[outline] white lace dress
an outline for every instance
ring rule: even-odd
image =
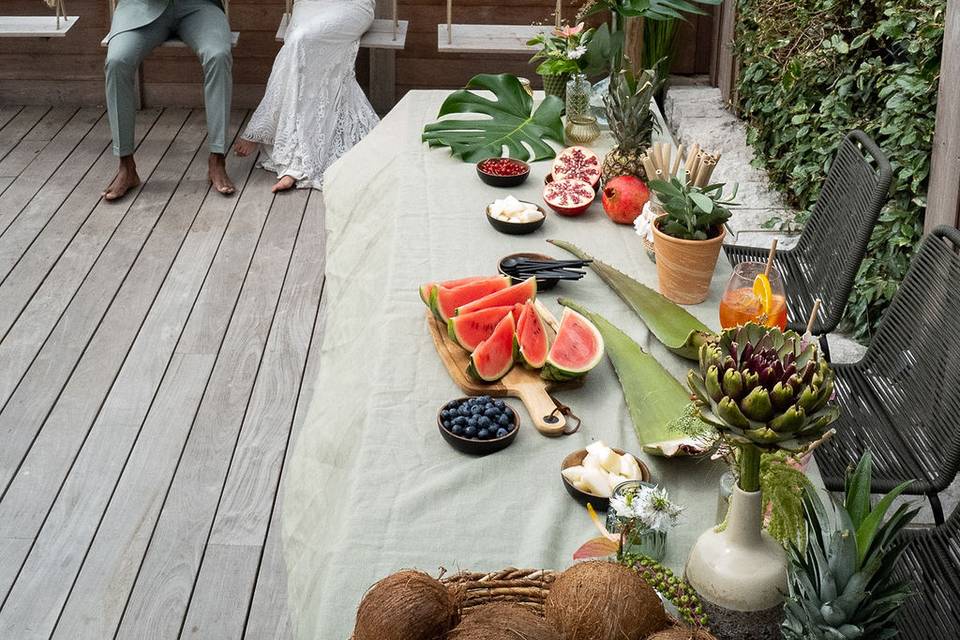
[[[298,188],[321,188],[324,170],[366,135],[380,121],[355,78],[355,64],[360,38],[369,28],[374,16],[375,0],[299,0],[295,3],[284,43],[274,63],[263,100],[251,118],[243,138],[262,144],[261,164],[266,169],[296,179]]]

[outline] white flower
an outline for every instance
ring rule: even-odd
[[[624,495],[619,495],[610,499],[610,506],[618,517],[634,519],[648,529],[661,532],[665,532],[676,525],[683,508],[671,502],[667,491],[659,487],[641,486],[634,490],[630,490]]]
[[[653,227],[654,214],[648,201],[644,206],[641,215],[636,218],[634,222],[634,226],[637,234],[650,242],[654,242]]]
[[[568,59],[572,60],[576,60],[580,58],[588,52],[586,47],[581,45],[567,52]]]

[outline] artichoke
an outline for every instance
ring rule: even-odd
[[[750,323],[739,327],[726,330],[699,348],[699,369],[689,371],[688,380],[702,419],[736,445],[754,445],[762,451],[796,450],[822,435],[828,425],[838,417],[839,409],[831,400],[834,392],[834,373],[813,342],[806,343],[799,334]]]

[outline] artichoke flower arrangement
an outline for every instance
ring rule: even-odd
[[[726,330],[700,347],[699,368],[689,371],[688,381],[702,420],[716,429],[727,442],[739,449],[740,488],[745,491],[757,491],[759,486],[760,452],[797,451],[820,437],[839,414],[839,407],[833,402],[834,373],[813,342],[807,342],[797,333],[749,323],[742,326]]]

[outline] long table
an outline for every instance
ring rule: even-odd
[[[436,575],[439,569],[488,571],[508,567],[567,568],[578,545],[597,534],[584,509],[564,492],[558,468],[565,455],[598,439],[638,454],[640,449],[614,372],[606,358],[581,388],[559,395],[584,421],[576,435],[551,440],[537,433],[519,402],[510,402],[521,413],[522,429],[511,447],[487,457],[471,457],[453,450],[439,435],[435,416],[442,404],[461,394],[437,358],[416,288],[423,282],[495,273],[498,258],[517,251],[536,251],[567,258],[566,253],[546,243],[547,238],[567,239],[652,287],[658,286],[656,272],[632,227],[612,224],[598,202],[581,218],[563,218],[551,212],[541,230],[525,237],[498,234],[484,218],[484,205],[508,194],[538,203],[549,162],[535,163],[528,182],[508,192],[481,184],[473,166],[450,156],[448,149],[429,150],[419,139],[424,124],[434,120],[446,92],[417,90],[408,94],[370,135],[327,171],[325,187],[327,246],[326,317],[316,395],[293,452],[283,499],[283,536],[289,576],[289,599],[299,639],[344,639],[350,636],[357,604],[367,588],[378,579],[401,568],[417,568]],[[666,564],[679,572],[696,537],[714,523],[722,464],[705,460],[665,460],[639,454],[676,501],[686,506],[681,525],[669,534]],[[682,381],[690,364],[672,355],[653,339],[640,320],[591,272],[580,282],[562,284],[542,300],[557,313],[556,295],[572,297],[625,330]],[[719,297],[731,271],[721,257],[706,302],[687,308],[710,327],[716,327]],[[601,153],[611,146],[606,136],[595,145]]]

